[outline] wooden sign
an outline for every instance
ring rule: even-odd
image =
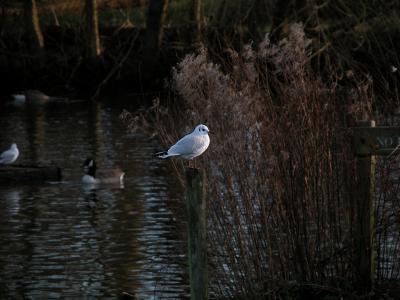
[[[400,127],[357,127],[353,128],[355,148],[357,155],[389,155],[399,147],[400,143]]]

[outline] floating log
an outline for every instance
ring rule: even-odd
[[[11,182],[29,182],[36,181],[34,182],[52,181],[56,181],[61,180],[61,168],[54,166],[28,165],[0,165],[0,183]]]

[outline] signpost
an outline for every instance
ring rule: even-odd
[[[400,127],[375,127],[375,121],[358,122],[358,127],[353,128],[353,144],[355,149],[356,159],[356,197],[357,219],[355,229],[355,243],[356,247],[354,264],[357,271],[358,283],[360,289],[369,292],[373,286],[376,267],[375,238],[375,213],[373,196],[375,189],[375,156],[380,155],[390,155],[400,144]]]

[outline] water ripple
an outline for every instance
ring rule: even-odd
[[[187,266],[185,248],[186,241],[181,234],[183,223],[175,220],[173,208],[180,205],[160,162],[151,157],[157,146],[143,136],[126,134],[117,116],[122,109],[105,107],[100,104],[87,106],[60,108],[12,108],[6,113],[0,112],[0,126],[6,134],[0,142],[2,148],[12,141],[17,142],[21,152],[18,163],[53,162],[63,168],[64,181],[59,183],[48,183],[37,185],[0,186],[0,298],[55,299],[59,298],[74,299],[90,298],[115,299],[123,292],[133,294],[139,299],[180,299],[188,297]],[[93,156],[101,167],[118,165],[126,171],[125,188],[100,186],[96,189],[84,189],[80,183],[82,161],[88,155]]]

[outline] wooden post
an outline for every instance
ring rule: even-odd
[[[186,196],[186,200],[188,216],[189,267],[190,281],[190,289],[191,299],[200,300],[208,299],[208,280],[207,259],[206,218],[206,198],[205,181],[206,183],[204,172],[202,172],[197,169],[188,168],[186,171],[186,181],[187,187]]]
[[[374,203],[375,177],[375,156],[371,154],[374,147],[361,135],[355,137],[356,157],[356,201],[357,217],[355,229],[355,266],[357,274],[357,284],[360,291],[368,293],[373,288],[376,267],[375,258],[375,214]],[[375,121],[359,122],[358,128],[368,128],[375,127]]]

